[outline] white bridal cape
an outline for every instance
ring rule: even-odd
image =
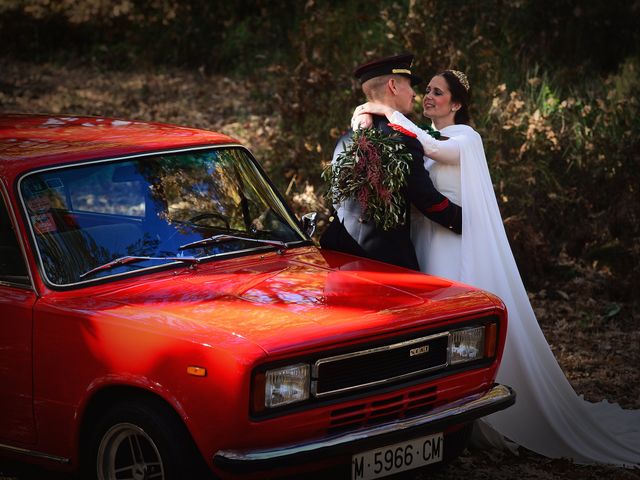
[[[497,380],[516,389],[517,399],[514,406],[486,417],[480,429],[485,431],[487,440],[504,437],[528,449],[551,458],[567,457],[579,463],[592,464],[596,463],[635,466],[640,465],[640,410],[624,410],[606,401],[592,404],[576,394],[557,362],[538,324],[519,273],[507,239],[495,196],[480,135],[468,125],[454,125],[441,130],[442,134],[456,142],[460,152],[460,165],[440,164],[426,158],[425,163],[438,190],[463,206],[463,236],[458,236],[419,215],[412,216],[412,235],[422,270],[428,273],[448,277],[489,291],[499,296],[507,306],[509,318],[506,346]],[[396,121],[397,112],[392,121],[418,134],[418,128],[404,117]]]

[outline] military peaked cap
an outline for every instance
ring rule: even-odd
[[[358,66],[354,71],[354,76],[359,79],[361,83],[373,78],[384,75],[395,74],[404,76],[410,79],[412,85],[417,85],[423,81],[421,77],[412,74],[411,70],[411,66],[414,56],[411,54],[402,54],[373,60]]]

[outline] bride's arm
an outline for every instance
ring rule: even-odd
[[[460,152],[458,143],[455,139],[437,140],[423,130],[418,127],[401,113],[395,110],[388,118],[392,128],[400,127],[406,134],[407,130],[411,134],[416,136],[417,140],[422,144],[425,155],[437,162],[449,164],[459,164],[460,160]]]
[[[401,113],[388,106],[373,102],[368,102],[361,105],[355,109],[352,119],[352,126],[357,125],[364,121],[370,121],[370,114],[385,115],[391,124],[400,127],[404,133],[409,132],[410,136],[415,136],[422,145],[424,150],[425,155],[437,162],[451,164],[459,164],[460,158],[459,146],[456,140],[437,140],[423,130],[418,127]]]

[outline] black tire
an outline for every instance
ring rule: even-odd
[[[89,435],[89,440],[83,460],[83,478],[102,480],[113,480],[124,478],[163,480],[199,479],[212,477],[185,426],[175,412],[160,400],[150,399],[142,399],[135,401],[128,401],[115,404],[100,416]]]

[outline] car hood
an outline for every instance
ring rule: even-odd
[[[173,328],[178,335],[191,335],[194,340],[210,343],[215,341],[216,332],[250,341],[270,354],[308,348],[312,345],[346,342],[352,338],[378,335],[390,330],[397,331],[414,328],[416,324],[442,322],[452,317],[494,310],[497,302],[491,297],[472,287],[381,263],[310,248],[301,248],[279,255],[275,253],[260,256],[239,258],[217,263],[203,264],[192,270],[182,269],[170,275],[162,274],[143,282],[137,281],[121,288],[108,290],[93,297],[96,304],[119,304],[118,308],[109,308],[109,314],[121,316],[140,323],[144,328]]]

